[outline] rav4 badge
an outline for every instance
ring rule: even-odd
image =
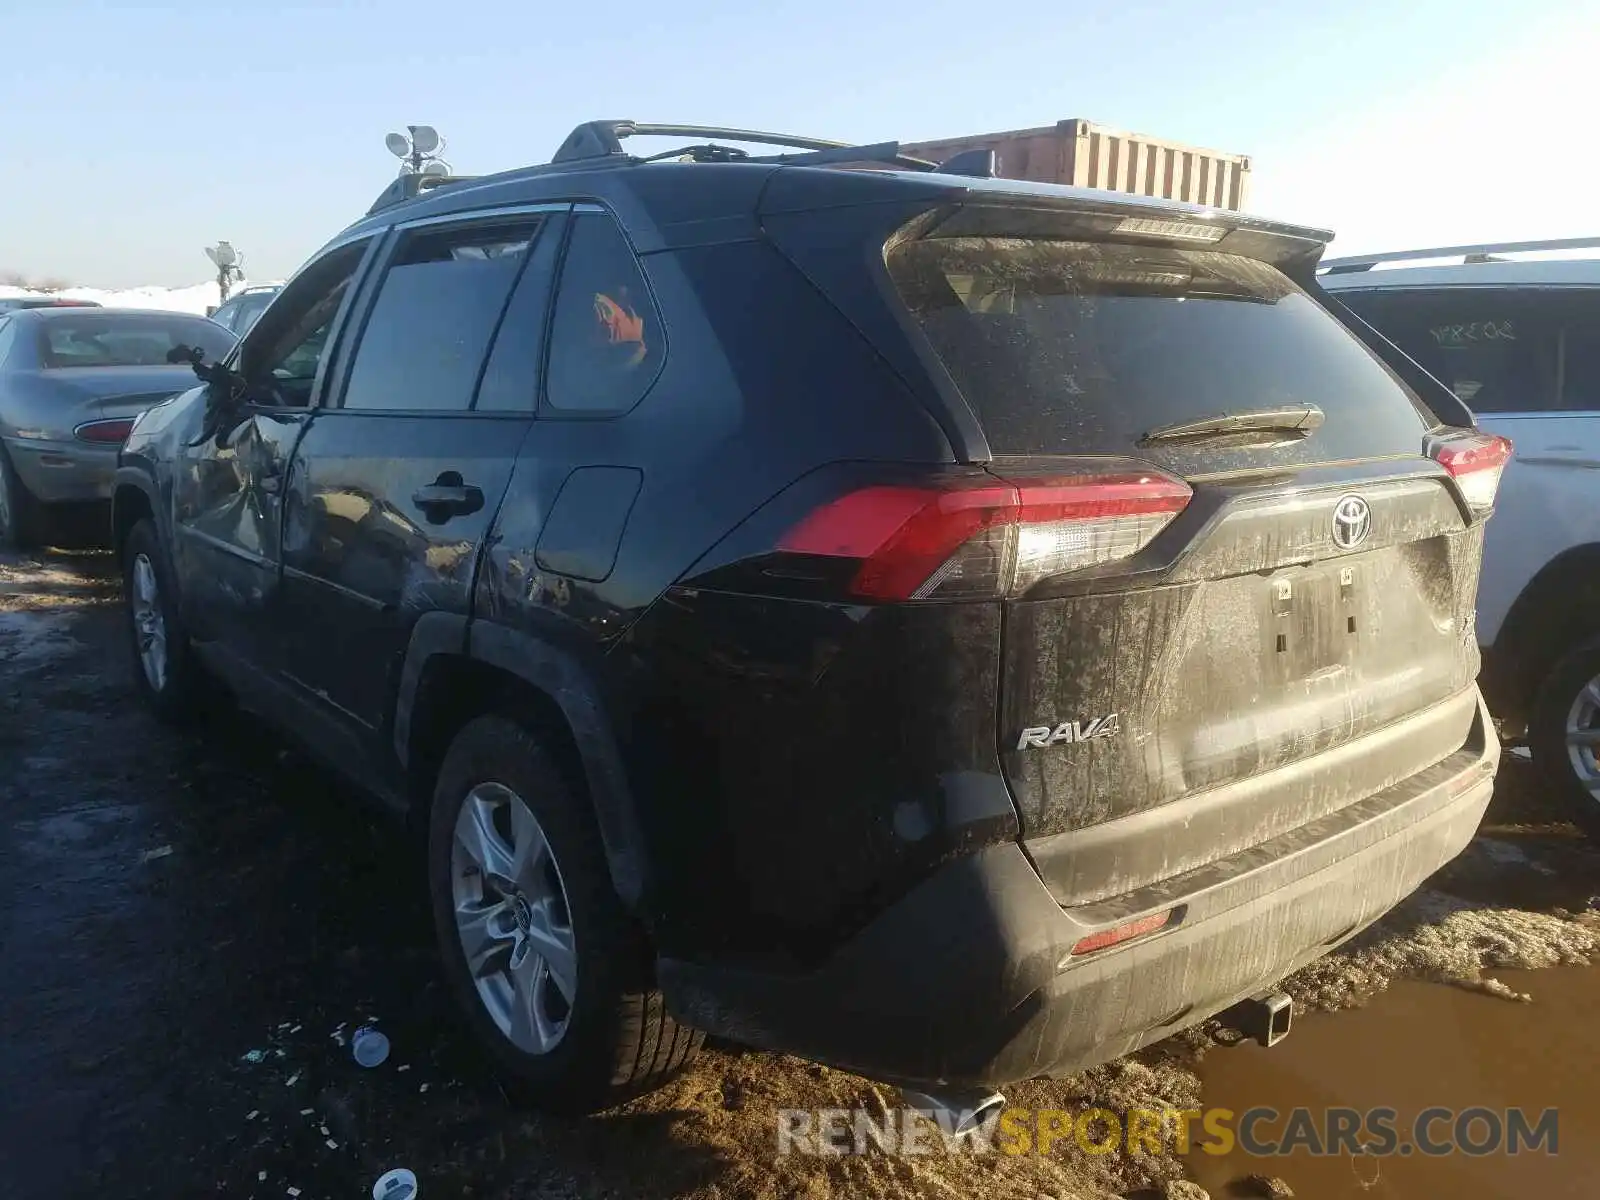
[[[1044,748],[1061,743],[1074,743],[1113,736],[1119,732],[1119,720],[1117,712],[1086,721],[1063,722],[1055,726],[1028,727],[1022,730],[1015,749]]]

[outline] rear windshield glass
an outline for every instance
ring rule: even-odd
[[[1319,460],[1378,453],[1417,452],[1427,424],[1410,391],[1333,318],[1273,266],[1218,252],[1109,244],[994,238],[953,238],[906,242],[889,252],[889,273],[941,360],[980,419],[994,454],[1125,453],[1152,430],[1208,416],[1311,404],[1323,410],[1327,423],[1316,435],[1287,452],[1288,459]]]
[[[224,357],[235,342],[231,334],[210,320],[182,315],[112,314],[103,310],[78,316],[54,316],[40,324],[40,365],[45,368],[157,366],[168,366],[167,352],[181,343],[204,350],[208,361]]]

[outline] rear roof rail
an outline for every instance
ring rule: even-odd
[[[993,150],[962,151],[943,164],[904,154],[898,141],[859,145],[817,138],[728,127],[644,123],[627,120],[598,120],[578,125],[559,146],[550,163],[521,169],[533,173],[602,167],[615,163],[639,164],[668,159],[686,159],[699,162],[738,162],[809,166],[882,164],[903,169],[992,179],[998,172]],[[367,211],[368,217],[440,188],[480,178],[476,176],[434,175],[406,173],[389,183]],[[782,148],[777,154],[753,156],[742,149],[702,142],[643,157],[630,156],[622,146],[623,139],[637,136],[657,136],[723,140]]]
[[[1469,262],[1497,261],[1494,256],[1505,254],[1585,249],[1600,249],[1600,236],[1574,238],[1470,245],[1388,252],[1370,255],[1324,260],[1319,267],[1328,274],[1342,274],[1364,272],[1381,263],[1460,257]]]

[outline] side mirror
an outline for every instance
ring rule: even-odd
[[[229,434],[233,432],[247,416],[248,408],[238,389],[230,379],[207,380],[205,407],[200,435],[196,445],[210,439],[220,448]]]

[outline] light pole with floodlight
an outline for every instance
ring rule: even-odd
[[[418,174],[448,174],[451,168],[441,157],[446,143],[433,127],[425,125],[408,125],[406,134],[396,132],[386,135],[385,144],[389,151],[403,161],[400,170],[401,175]]]
[[[216,246],[204,248],[205,254],[218,269],[217,280],[219,288],[219,304],[227,301],[232,282],[243,278],[242,256],[228,241],[222,240]]]

